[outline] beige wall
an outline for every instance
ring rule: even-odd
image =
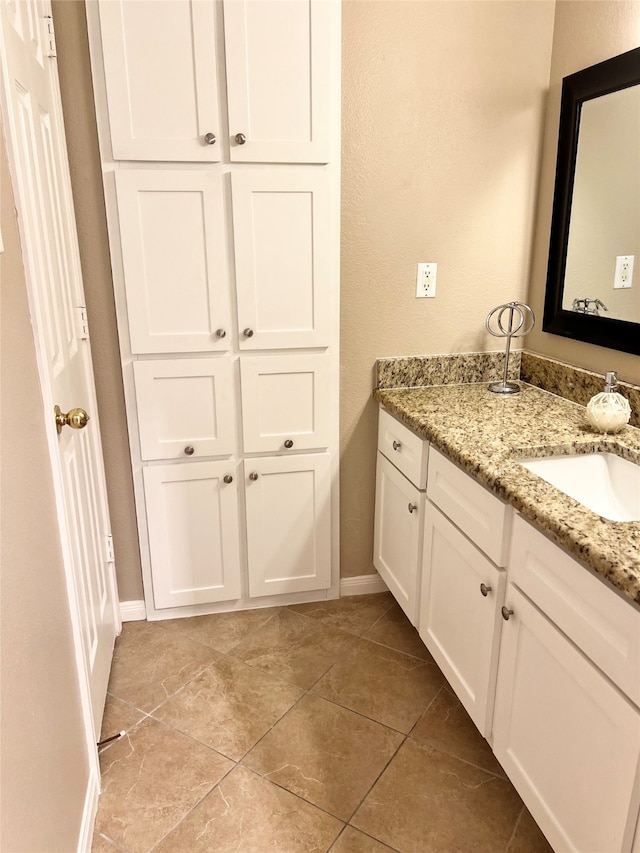
[[[533,260],[529,299],[540,318],[543,310],[553,193],[562,77],[636,47],[640,46],[640,2],[627,2],[623,0],[590,0],[586,2],[571,0],[558,0],[556,7],[549,96],[546,119],[538,211],[535,233]],[[617,370],[619,378],[640,384],[640,357],[544,333],[539,326],[527,339],[527,349],[602,373],[608,370]],[[639,287],[639,279],[634,270],[635,288]]]
[[[343,577],[371,572],[377,414],[371,398],[373,363],[378,356],[500,349],[502,345],[483,332],[487,311],[506,300],[526,298],[536,197],[544,101],[548,83],[553,21],[553,2],[389,2],[347,0],[343,5],[343,178],[342,218],[341,543]],[[416,262],[438,262],[437,295],[433,300],[415,298]]]
[[[0,530],[1,549],[0,670],[2,703],[1,722],[2,762],[0,784],[0,848],[7,853],[67,853],[76,849],[88,776],[88,766],[64,573],[59,541],[51,471],[43,420],[44,416],[10,185],[0,125],[0,225],[6,250],[0,256],[0,385],[1,475]]]
[[[85,8],[83,0],[54,0],[53,6],[58,54],[58,63],[81,259],[88,313],[105,463],[110,513],[114,543],[119,597],[121,601],[140,600],[143,594],[135,510],[114,302],[89,57]]]

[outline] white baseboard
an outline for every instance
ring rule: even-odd
[[[146,618],[146,613],[145,602],[142,600],[133,600],[120,602],[120,613],[122,622],[135,621],[144,621]]]
[[[388,588],[378,573],[370,574],[340,579],[340,597],[344,596],[379,593],[388,591]]]
[[[94,829],[98,806],[98,801],[100,790],[99,779],[96,771],[92,770],[89,775],[87,787],[77,848],[77,853],[89,853],[92,849]]]

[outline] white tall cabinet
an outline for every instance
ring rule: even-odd
[[[143,571],[147,617],[154,619],[333,597],[338,594],[338,440],[340,53],[340,0],[93,0],[86,3]]]

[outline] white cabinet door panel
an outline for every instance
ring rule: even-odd
[[[325,589],[331,585],[330,522],[330,498],[331,486],[329,453],[286,457],[264,457],[245,461],[245,485],[249,574],[250,597]]]
[[[244,447],[245,452],[273,452],[286,449],[285,441],[293,442],[288,449],[306,450],[326,447],[329,443],[330,423],[330,362],[326,355],[275,355],[259,357],[243,356],[241,360],[241,375]]]
[[[330,154],[330,85],[332,16],[335,4],[321,0],[225,0],[224,9],[229,126],[232,162],[253,162],[326,163]],[[234,141],[237,133],[245,134],[246,142],[240,145]]]
[[[127,171],[116,172],[116,182],[128,316],[132,353],[223,351],[230,347],[230,320],[229,281],[222,176],[216,173],[189,171]]]
[[[413,625],[417,625],[418,619],[420,574],[419,570],[422,553],[425,496],[378,451],[377,459],[373,564]]]
[[[330,219],[328,175],[321,169],[300,167],[296,169],[276,169],[232,174],[233,215],[240,347],[244,349],[322,347],[330,344],[330,297],[332,285],[330,274]],[[251,335],[242,334],[244,329],[251,330]]]
[[[232,365],[228,360],[210,359],[165,359],[161,360],[136,361],[133,365],[142,460],[179,459],[185,456],[230,455],[236,450],[234,383]]]
[[[638,807],[637,778],[640,754],[640,713],[518,589],[509,585],[505,605],[514,612],[503,628],[493,730],[495,754],[555,850],[594,853],[630,850]]]
[[[215,461],[144,467],[143,471],[153,582],[154,603],[157,609],[185,605],[202,604],[239,598],[241,594],[241,567],[240,560],[236,462]],[[231,483],[224,483],[224,476],[234,477]]]
[[[115,160],[220,161],[220,133],[215,53],[215,3],[198,0],[99,0],[100,23],[113,156]],[[213,145],[203,141],[206,133],[213,133],[218,139]]]
[[[426,505],[420,618],[419,623],[420,636],[447,678],[465,708],[484,737],[490,737],[502,618],[500,611],[506,584],[506,572],[499,570],[441,513],[427,500]]]

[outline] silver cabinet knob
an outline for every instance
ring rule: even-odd
[[[189,445],[184,448],[184,453],[189,456],[193,455],[194,453],[194,447]]]
[[[292,448],[294,443],[293,441],[294,440],[288,439],[284,441],[284,447],[288,449]]]
[[[410,503],[408,505],[408,509],[410,513],[412,513],[418,509],[418,506],[414,504]]]
[[[236,144],[240,145],[244,145],[246,142],[246,138],[245,134],[241,133],[237,133],[235,136],[235,140]]]
[[[226,332],[224,329],[220,328],[221,329],[217,329],[216,332],[217,337],[222,338],[226,337]]]
[[[251,472],[249,475],[249,479],[253,481],[256,481],[259,477],[258,473],[254,472]]]
[[[253,329],[249,328],[245,328],[243,331],[243,335],[247,338],[251,338],[254,334],[254,333]]]
[[[489,585],[484,584],[486,583],[482,583],[481,582],[480,587],[481,594],[485,597],[489,594],[488,593],[492,591],[492,587]]]
[[[514,610],[510,609],[503,605],[501,609],[502,617],[505,621],[509,621],[510,617],[514,614]]]
[[[215,134],[209,132],[204,135],[204,140],[206,144],[211,145],[215,144],[216,140],[216,138]]]
[[[395,451],[399,451],[402,445],[401,446],[401,442],[393,440],[395,441],[392,442],[393,450]]]
[[[233,482],[233,477],[230,475],[228,474],[223,477],[223,481],[225,484],[229,484]]]

